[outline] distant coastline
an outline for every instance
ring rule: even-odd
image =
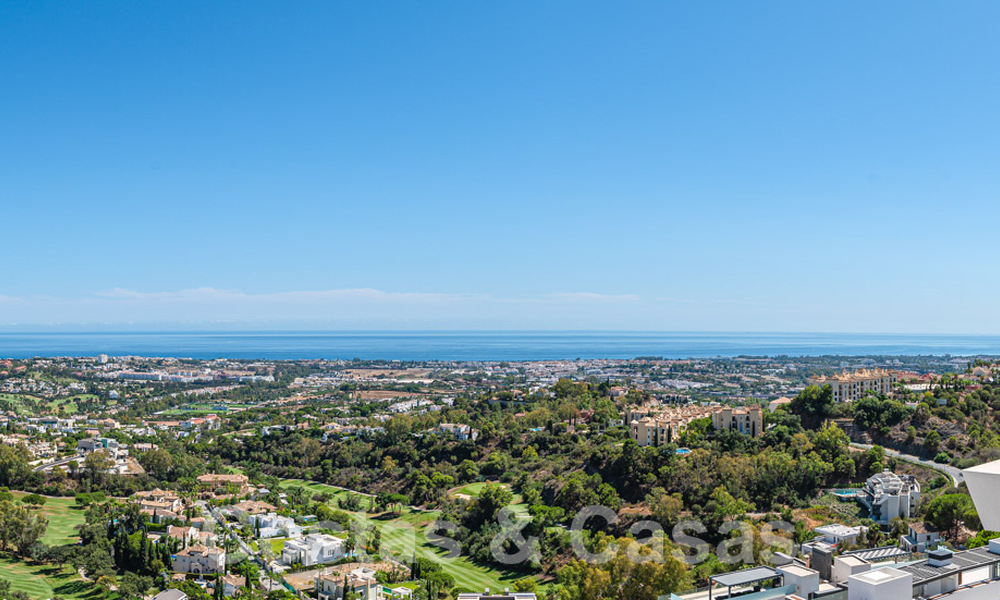
[[[1000,335],[687,332],[627,332],[429,331],[223,331],[201,332],[154,331],[146,332],[0,332],[0,358],[22,358],[40,356],[134,355],[175,357],[289,360],[293,359],[438,360],[470,361],[475,360],[517,361],[587,358],[620,359],[653,356],[673,359],[748,356],[776,356],[951,355],[955,356],[1000,355]]]

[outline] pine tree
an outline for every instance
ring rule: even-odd
[[[150,549],[150,542],[148,536],[145,535],[145,530],[143,530],[141,534],[142,535],[141,550],[141,563],[139,566],[138,570],[142,572],[148,572],[152,561]]]

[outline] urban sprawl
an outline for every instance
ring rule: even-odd
[[[1000,371],[993,357],[903,356],[517,361],[209,360],[102,356],[0,360],[0,589],[6,598],[136,598],[170,600],[221,598],[411,600],[658,599],[830,600],[986,599],[1000,595]]]

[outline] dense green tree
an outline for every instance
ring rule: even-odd
[[[0,445],[0,486],[17,489],[22,487],[31,472],[31,467],[28,461],[30,454],[24,446],[18,446]]]
[[[973,506],[971,498],[965,494],[954,493],[946,494],[934,499],[928,506],[925,517],[926,521],[941,530],[955,532],[962,523],[962,519]]]
[[[869,395],[859,400],[854,403],[854,422],[860,428],[866,430],[880,430],[894,426],[904,420],[909,414],[909,410],[903,403],[893,400],[881,398],[877,396]]]
[[[828,417],[833,406],[832,388],[828,385],[822,387],[811,385],[803,389],[792,401],[789,405],[789,410],[800,417],[804,427],[814,429]]]
[[[598,551],[606,550],[612,542],[618,545],[617,551],[609,561],[603,564],[592,564],[579,560],[574,560],[559,570],[557,580],[559,584],[549,597],[558,600],[653,600],[687,588],[689,584],[689,575],[686,566],[672,554],[669,542],[665,542],[662,554],[658,554],[656,549],[627,538],[617,540],[607,539],[600,543]]]
[[[173,469],[173,458],[170,453],[162,449],[154,449],[143,454],[140,458],[140,462],[145,469],[154,477],[160,480],[170,481]]]
[[[12,550],[21,556],[27,556],[31,548],[45,533],[48,523],[47,517],[34,510],[8,501],[0,501],[0,549]]]
[[[924,444],[924,448],[927,453],[933,455],[937,452],[940,446],[941,436],[937,431],[930,431],[925,437]]]

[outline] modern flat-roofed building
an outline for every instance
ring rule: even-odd
[[[815,593],[819,591],[820,585],[820,576],[817,571],[794,563],[776,567],[776,571],[782,575],[784,585],[789,585],[794,586],[794,591],[795,595],[805,598],[810,598]]]
[[[309,566],[337,561],[345,556],[345,543],[342,539],[326,534],[310,534],[302,538],[287,540],[282,551],[282,562],[287,565],[301,564],[303,566]]]
[[[898,517],[906,519],[915,513],[920,495],[920,485],[913,476],[907,475],[900,476],[887,470],[869,477],[857,498],[869,509],[871,518],[878,523],[887,524],[894,518]]]
[[[818,527],[814,529],[815,533],[822,535],[824,542],[837,546],[845,544],[854,545],[862,532],[868,529],[862,526],[853,527],[841,524],[831,524],[824,526]]]
[[[882,568],[882,569],[866,571],[850,576],[848,580],[848,600],[911,600],[913,591],[913,575],[893,568]]]
[[[294,518],[278,515],[273,512],[263,514],[258,514],[248,517],[248,522],[254,530],[258,538],[269,538],[281,536],[291,538],[296,538],[302,535],[302,527],[295,523]]]
[[[843,555],[834,557],[833,561],[831,581],[835,584],[846,584],[851,576],[871,570],[871,564],[858,556]]]
[[[81,454],[87,455],[100,450],[106,451],[112,460],[124,459],[128,454],[128,450],[121,447],[117,440],[110,438],[92,437],[79,440],[77,444],[77,452]]]
[[[989,546],[958,552],[943,548],[928,551],[927,559],[899,567],[899,570],[910,574],[912,578],[914,598],[925,598],[936,597],[959,600],[992,600],[1000,597],[1000,540],[991,540]]]
[[[168,589],[159,593],[153,597],[153,600],[187,600],[188,596],[180,590],[176,589]]]

